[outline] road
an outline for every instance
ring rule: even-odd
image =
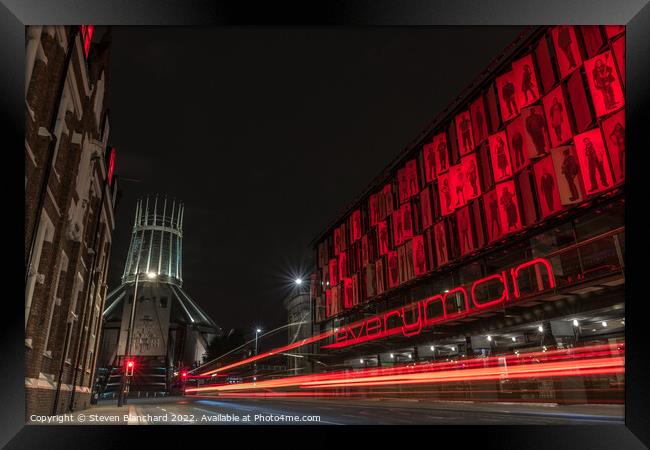
[[[624,409],[623,405],[597,405],[557,406],[509,404],[498,404],[396,400],[376,400],[258,399],[200,397],[191,396],[141,399],[130,399],[127,405],[118,408],[115,400],[102,401],[91,408],[66,416],[60,423],[92,425],[105,424],[219,424],[234,425],[257,424],[276,425],[317,424],[326,425],[349,424],[353,425],[414,424],[519,424],[542,425],[569,424],[624,424]]]

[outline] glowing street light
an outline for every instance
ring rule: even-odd
[[[574,327],[578,327],[579,325],[579,323],[577,319],[573,319],[573,321],[572,322]]]
[[[147,274],[147,278],[152,279],[153,279],[157,278],[157,274],[154,272],[148,272]]]
[[[295,284],[297,285],[301,285],[303,281],[301,278],[296,278],[295,280]]]

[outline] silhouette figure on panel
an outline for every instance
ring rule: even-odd
[[[509,191],[508,187],[504,187],[501,197],[500,202],[506,213],[507,225],[508,232],[512,229],[517,227],[517,207],[514,198],[514,194]]]
[[[607,182],[606,177],[603,160],[598,154],[590,139],[586,136],[583,140],[585,155],[587,159],[590,182],[591,187],[589,190],[590,193],[598,189],[597,172],[600,177],[601,184],[604,188],[609,186]]]
[[[532,80],[532,71],[530,65],[526,64],[525,63],[522,77],[522,81],[521,88],[524,95],[525,101],[527,104],[528,100],[528,94],[530,91],[531,99],[535,99],[537,96],[534,89],[535,88],[534,84]]]
[[[576,67],[576,63],[571,46],[572,42],[571,34],[570,30],[570,26],[561,26],[558,32],[558,45],[562,51],[569,63],[569,69]]]
[[[570,189],[571,195],[569,201],[576,201],[579,197],[578,189],[575,183],[575,179],[578,175],[580,171],[578,163],[573,155],[571,154],[570,149],[565,149],[563,152],[564,157],[562,165],[562,173],[564,176]]]
[[[615,97],[614,91],[612,86],[615,80],[612,66],[608,65],[600,58],[596,60],[592,75],[595,88],[600,91],[603,97],[605,108],[609,110],[615,108],[617,103]]]
[[[499,236],[501,233],[501,227],[499,214],[498,207],[498,203],[496,195],[490,197],[489,204],[488,204],[490,212],[491,220],[490,230],[493,238]]]
[[[511,142],[513,150],[514,148],[515,162],[515,167],[521,167],[525,162],[523,154],[523,137],[519,131],[516,131],[512,137]]]
[[[502,97],[506,104],[508,111],[508,117],[510,117],[517,112],[517,107],[515,99],[515,88],[511,81],[507,81],[502,88]]]
[[[531,136],[538,156],[541,156],[545,154],[545,140],[544,138],[545,124],[543,116],[537,112],[535,108],[531,108],[529,111],[529,115],[526,119],[525,123],[527,132]]]
[[[617,147],[618,151],[618,157],[619,165],[621,176],[624,176],[625,172],[625,129],[620,122],[615,125],[613,132],[609,136],[610,141]]]
[[[550,212],[554,211],[555,207],[554,202],[554,198],[553,194],[555,189],[555,183],[553,178],[548,171],[545,171],[540,179],[540,187],[544,196],[548,210]]]
[[[508,161],[505,149],[505,143],[499,135],[497,138],[496,152],[497,166],[501,172],[500,177],[502,179],[508,175],[507,171],[508,167]]]
[[[478,196],[478,177],[476,163],[474,159],[470,159],[470,165],[468,171],[467,177],[469,181],[470,185],[472,189],[472,197]]]
[[[551,124],[555,133],[555,136],[558,142],[562,142],[562,125],[564,121],[564,116],[563,111],[564,107],[557,97],[554,97],[553,102],[551,106],[550,111]]]

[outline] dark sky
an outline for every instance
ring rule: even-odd
[[[310,241],[436,116],[522,29],[518,27],[352,28],[261,28],[113,27],[112,34],[110,93],[111,144],[118,148],[117,173],[123,193],[117,216],[108,288],[118,287],[128,247],[137,197],[149,193],[162,193],[185,201],[183,256],[184,288],[223,328],[261,326],[267,330],[287,320],[282,301],[294,277],[311,257]]]

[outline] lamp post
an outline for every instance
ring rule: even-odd
[[[132,331],[134,323],[137,299],[137,293],[140,274],[139,270],[136,271],[133,300],[131,308],[125,351],[124,361],[130,361],[132,338]],[[129,391],[130,381],[130,377],[126,376],[126,370],[123,370],[121,380],[120,393],[118,397],[118,407],[121,407],[127,400],[126,398]],[[153,272],[146,273],[148,279],[153,280],[157,278],[157,274]],[[138,252],[138,260],[140,254]]]
[[[262,330],[260,328],[256,328],[255,333],[255,356],[259,355],[258,354],[258,338],[259,332],[260,334]],[[255,361],[254,366],[254,381],[256,381],[257,377],[257,361]]]

